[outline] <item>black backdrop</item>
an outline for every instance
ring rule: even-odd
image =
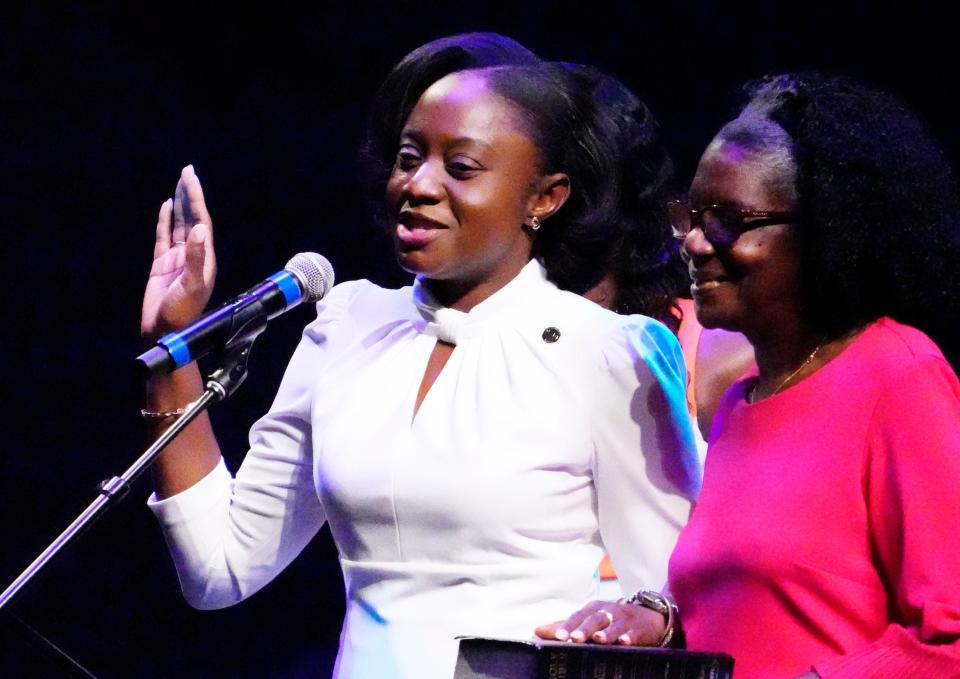
[[[173,189],[180,166],[195,163],[216,222],[221,271],[214,303],[277,271],[296,251],[315,250],[331,258],[340,280],[365,276],[388,286],[406,282],[364,208],[355,162],[366,107],[379,80],[404,53],[431,38],[466,30],[496,30],[515,37],[545,57],[596,64],[621,77],[646,100],[660,117],[682,172],[688,177],[703,146],[725,118],[730,91],[743,80],[766,72],[814,67],[859,75],[894,90],[926,118],[956,161],[960,144],[957,79],[960,56],[951,21],[917,1],[889,11],[867,1],[825,4],[769,2],[721,7],[711,2],[490,4],[313,3],[309,8],[242,10],[225,2],[217,9],[175,4],[120,9],[107,3],[39,4],[5,9],[0,24],[0,248],[7,287],[0,337],[3,443],[0,453],[0,582],[4,587],[94,498],[96,482],[123,470],[146,444],[139,419],[142,385],[134,372],[141,291],[149,265],[156,210]],[[334,551],[323,533],[281,577],[245,604],[226,611],[197,613],[184,605],[159,532],[144,504],[150,485],[146,479],[15,604],[15,613],[66,649],[99,677],[234,676],[328,676],[336,649],[344,598]],[[310,309],[299,309],[273,325],[257,344],[248,385],[212,415],[231,466],[242,460],[247,426],[266,408]],[[0,676],[35,676],[58,673],[6,623],[0,625]]]

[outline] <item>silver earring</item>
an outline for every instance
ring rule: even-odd
[[[530,227],[534,231],[539,230],[542,224],[540,219],[536,216],[530,216],[526,221],[526,225]]]

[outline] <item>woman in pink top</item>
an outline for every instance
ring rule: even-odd
[[[739,116],[723,128],[702,156],[688,199],[671,205],[671,221],[688,257],[697,314],[702,325],[743,332],[754,348],[758,367],[728,390],[714,420],[701,499],[671,558],[670,584],[677,606],[663,615],[642,606],[592,604],[568,620],[540,629],[541,635],[606,643],[656,643],[666,638],[668,624],[681,619],[688,649],[732,653],[738,679],[789,677],[960,677],[960,544],[955,535],[960,519],[960,383],[932,336],[955,361],[957,357],[956,299],[960,298],[960,211],[950,168],[920,122],[890,96],[843,78],[789,74],[756,84]]]

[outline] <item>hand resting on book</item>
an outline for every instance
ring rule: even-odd
[[[650,609],[635,604],[596,600],[589,603],[564,620],[537,627],[535,633],[538,638],[579,643],[614,644],[644,646],[656,646],[664,635],[666,624],[664,616]]]

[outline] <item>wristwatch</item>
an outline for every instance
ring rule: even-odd
[[[677,606],[660,592],[648,590],[641,590],[630,596],[622,599],[623,603],[638,605],[652,610],[664,616],[666,625],[663,635],[658,642],[658,646],[665,647],[669,645],[674,636],[679,618]]]

